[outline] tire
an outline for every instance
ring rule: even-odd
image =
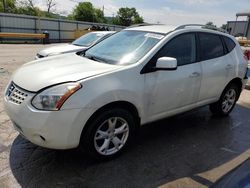
[[[220,98],[217,102],[210,105],[210,110],[214,115],[219,116],[227,116],[230,114],[234,107],[240,95],[240,88],[235,84],[231,84],[225,88]]]
[[[122,151],[126,148],[131,141],[133,137],[135,130],[135,121],[131,113],[123,109],[117,108],[115,109],[111,109],[103,112],[97,115],[93,120],[93,121],[88,124],[81,137],[80,149],[89,156],[94,158],[97,160],[106,160],[111,159],[120,155]]]

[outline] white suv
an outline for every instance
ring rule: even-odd
[[[106,159],[118,155],[130,141],[136,128],[141,125],[184,112],[198,107],[210,104],[211,113],[224,116],[229,114],[234,107],[247,80],[246,74],[247,68],[247,63],[243,56],[242,50],[236,40],[230,35],[202,27],[189,25],[176,28],[162,25],[152,25],[129,28],[115,34],[81,54],[68,54],[50,57],[25,64],[14,73],[5,95],[4,100],[6,110],[15,127],[25,138],[38,145],[49,148],[62,149],[76,148],[78,145],[90,155],[100,159]]]

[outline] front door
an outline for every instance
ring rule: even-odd
[[[177,70],[169,71],[164,71],[164,70],[147,73],[145,75],[145,109],[147,109],[147,120],[152,121],[175,113],[179,109],[184,108],[193,104],[198,100],[199,92],[201,81],[201,68],[200,63],[196,63],[196,38],[194,33],[186,33],[175,37],[171,40],[155,55],[151,61],[152,62],[153,60],[156,64],[157,59],[161,57],[172,57],[177,59],[177,63],[178,65]]]

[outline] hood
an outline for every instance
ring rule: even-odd
[[[51,47],[45,49],[40,51],[38,54],[39,54],[46,57],[47,56],[51,55],[55,54],[53,55],[64,53],[75,52],[80,51],[86,49],[87,49],[87,47],[74,45],[72,44],[66,44],[62,45],[59,45]]]
[[[52,85],[65,82],[76,81],[93,76],[117,69],[121,67],[121,66],[102,63],[90,60],[86,58],[77,55],[73,53],[68,54],[55,56],[54,56],[35,61],[25,64],[21,67],[13,74],[12,79],[15,84],[26,90],[36,92],[39,90]]]

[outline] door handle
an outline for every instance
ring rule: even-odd
[[[194,72],[188,77],[192,78],[201,76],[200,75],[200,73],[198,72]]]
[[[227,64],[226,69],[227,70],[229,70],[233,68],[234,67],[230,64]]]

